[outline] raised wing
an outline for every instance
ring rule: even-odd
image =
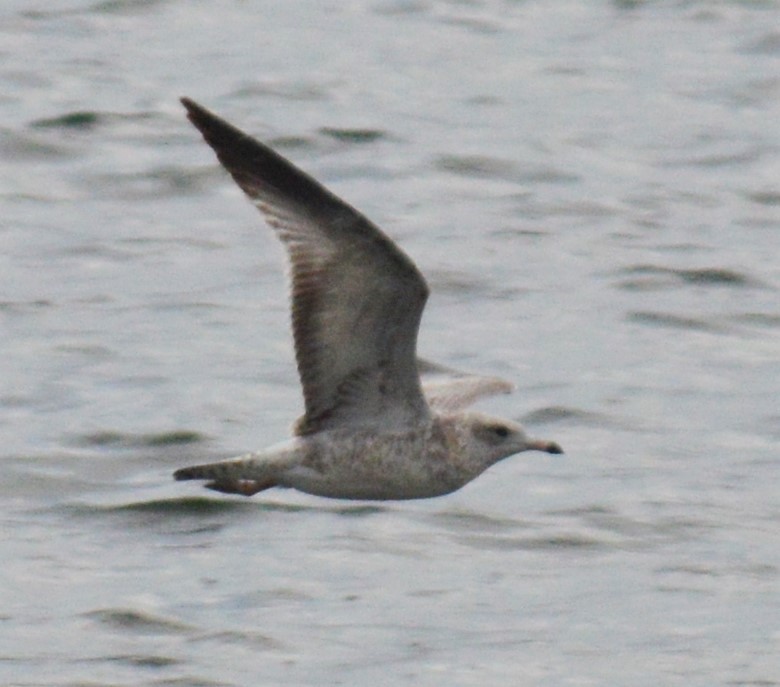
[[[292,318],[297,363],[305,401],[305,415],[297,422],[296,433],[306,434],[346,425],[377,424],[402,427],[428,415],[428,408],[421,390],[415,357],[417,332],[428,293],[426,282],[412,261],[373,223],[278,154],[189,99],[181,99],[191,122],[199,129],[227,171],[260,210],[285,245],[291,262]]]
[[[514,385],[507,381],[500,378],[475,375],[459,371],[418,357],[418,368],[422,377],[422,383],[424,394],[429,405],[432,409],[442,412],[451,412],[460,410],[470,405],[481,398],[494,395],[511,393],[514,389]]]

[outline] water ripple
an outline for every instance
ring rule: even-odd
[[[92,130],[99,124],[105,122],[105,116],[100,113],[92,111],[76,111],[49,118],[35,120],[31,122],[31,126],[37,128],[61,128],[81,130]]]
[[[578,177],[547,165],[530,165],[525,167],[513,161],[494,157],[475,155],[444,155],[434,160],[434,167],[439,170],[463,176],[510,181],[514,183],[572,183],[577,181]]]
[[[567,426],[576,425],[601,428],[608,427],[619,429],[637,429],[634,424],[626,420],[620,420],[607,414],[562,406],[549,406],[526,413],[522,418],[522,422],[531,425],[557,423],[566,423]]]
[[[375,129],[352,129],[327,127],[323,127],[318,130],[322,134],[338,141],[359,144],[372,143],[386,137],[386,132]]]
[[[180,621],[128,608],[106,608],[87,612],[82,616],[111,628],[136,634],[187,634],[192,632],[195,628]]]
[[[694,317],[661,312],[645,311],[634,311],[627,314],[627,319],[632,322],[658,327],[713,333],[725,333],[729,331],[727,328],[709,321]]]
[[[140,434],[132,434],[109,430],[82,435],[76,438],[74,444],[92,447],[131,448],[139,448],[162,447],[193,444],[207,441],[208,437],[194,430],[180,429],[160,433]]]
[[[706,286],[740,288],[763,286],[759,281],[741,272],[727,268],[719,267],[691,268],[676,268],[647,264],[641,264],[621,269],[620,274],[631,277],[620,283],[620,288],[631,290],[645,290],[667,288],[672,288],[681,284],[699,286]]]

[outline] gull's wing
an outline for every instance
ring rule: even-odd
[[[429,413],[420,385],[415,356],[417,332],[429,289],[414,263],[373,223],[278,154],[187,98],[182,99],[190,120],[196,126],[228,172],[263,214],[285,245],[291,263],[292,317],[297,363],[305,401],[305,413],[296,426],[297,434],[307,434],[339,426],[380,423],[386,426],[403,426]]]
[[[497,377],[480,376],[462,372],[424,359],[418,358],[417,362],[419,371],[422,377],[422,385],[425,397],[430,407],[440,412],[451,412],[463,409],[483,397],[511,393],[514,389],[514,385],[507,381]]]

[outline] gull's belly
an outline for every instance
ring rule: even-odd
[[[348,499],[371,500],[427,498],[452,492],[469,481],[455,456],[431,438],[430,432],[422,430],[397,434],[353,436],[343,442],[332,436],[331,441],[323,440],[312,442],[312,449],[300,463],[286,473],[284,479],[285,485],[310,494]]]

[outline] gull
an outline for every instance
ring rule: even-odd
[[[275,486],[326,497],[365,500],[413,499],[440,496],[457,490],[506,457],[529,450],[558,454],[563,452],[556,442],[530,438],[519,424],[466,409],[479,398],[513,390],[513,386],[502,379],[460,373],[416,357],[417,332],[429,291],[426,281],[412,260],[371,221],[280,155],[190,99],[181,98],[189,119],[245,194],[257,206],[284,245],[290,263],[292,322],[297,366],[303,390],[305,413],[294,425],[293,438],[264,450],[213,463],[184,467],[174,473],[175,480],[206,480],[205,486],[219,492],[249,496]]]

